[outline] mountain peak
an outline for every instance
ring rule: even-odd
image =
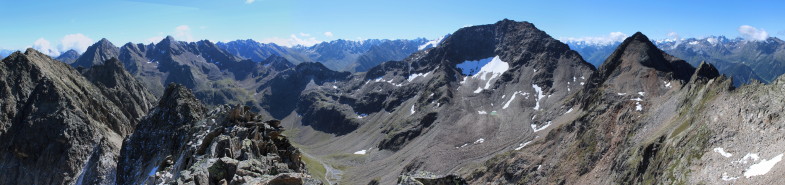
[[[641,32],[638,32],[634,33],[632,36],[628,37],[638,41],[648,41],[650,42],[649,38]]]
[[[715,66],[705,61],[702,61],[698,66],[695,71],[690,80],[691,82],[700,79],[710,79],[718,77],[720,75],[719,71],[715,68]]]
[[[170,83],[166,88],[163,95],[160,99],[157,109],[162,109],[166,111],[173,111],[177,112],[174,115],[180,115],[179,120],[183,121],[186,120],[191,120],[187,122],[199,120],[206,111],[205,107],[186,86],[180,84]]]
[[[104,38],[87,48],[87,50],[74,62],[71,65],[75,67],[90,67],[94,65],[99,65],[103,64],[103,62],[119,55],[119,49],[113,44],[109,41]]]
[[[612,74],[612,72],[621,66],[641,65],[649,68],[653,68],[659,71],[668,72],[674,72],[675,78],[683,80],[688,80],[695,68],[682,60],[667,54],[656,47],[649,38],[640,32],[636,32],[635,34],[625,39],[600,67],[599,71],[607,77]]]

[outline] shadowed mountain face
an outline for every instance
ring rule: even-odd
[[[778,79],[774,85],[753,84],[734,90],[731,80],[725,77],[711,64],[703,63],[694,68],[658,49],[639,32],[622,43],[589,79],[589,84],[576,95],[581,105],[575,111],[577,115],[561,124],[554,124],[547,136],[533,139],[512,152],[498,155],[491,159],[482,167],[462,172],[474,183],[500,183],[537,184],[549,182],[603,184],[644,184],[697,183],[720,184],[729,182],[758,184],[776,182],[776,176],[753,173],[754,164],[740,161],[759,161],[743,158],[744,151],[769,151],[773,143],[781,143],[758,134],[759,130],[770,130],[778,128],[782,121],[778,119],[770,119],[763,116],[740,122],[740,115],[748,114],[750,107],[759,107],[754,112],[766,112],[780,110],[782,106],[766,103],[773,99],[780,99],[770,94],[783,90]],[[748,140],[766,140],[746,147],[736,140]],[[766,158],[777,157],[778,152],[766,152]],[[725,151],[729,150],[740,152],[738,157]],[[760,125],[763,121],[772,125]]]
[[[56,58],[54,59],[63,62],[67,64],[71,64],[75,62],[78,58],[80,55],[77,51],[73,50],[68,50]]]
[[[115,163],[123,138],[131,133],[138,120],[145,114],[152,103],[136,97],[151,97],[142,86],[137,86],[140,92],[129,92],[117,86],[139,84],[120,68],[100,72],[98,68],[89,73],[103,78],[86,78],[73,68],[32,49],[28,49],[25,53],[17,52],[6,58],[0,64],[0,93],[4,97],[0,106],[0,137],[4,142],[0,143],[0,165],[3,172],[0,176],[0,184],[76,184],[80,183],[99,184],[112,184],[114,180]],[[112,68],[113,63],[109,61],[105,68]],[[126,112],[125,107],[136,107]]]
[[[100,65],[104,61],[108,60],[112,58],[118,58],[119,49],[114,45],[106,39],[102,39],[96,43],[92,45],[78,58],[74,62],[70,64],[75,67],[81,67],[88,68],[94,65]]]

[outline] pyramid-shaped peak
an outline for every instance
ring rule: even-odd
[[[173,36],[169,35],[168,35],[162,40],[171,41],[176,41],[176,40]]]
[[[720,74],[714,65],[711,64],[706,62],[707,61],[702,61],[698,66],[695,71],[690,80],[690,81],[694,81],[698,79],[710,79],[715,78],[720,76]]]
[[[115,47],[115,45],[107,39],[106,38],[102,38],[102,39],[95,43],[93,46],[108,46]]]

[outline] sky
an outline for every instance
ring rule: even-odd
[[[192,41],[207,39],[215,42],[248,39],[288,46],[297,45],[312,45],[320,42],[341,39],[355,40],[368,39],[410,39],[422,37],[434,39],[466,26],[490,24],[506,18],[518,21],[529,21],[555,38],[563,40],[586,41],[599,43],[621,40],[639,30],[654,40],[664,39],[702,37],[713,35],[722,35],[733,38],[738,37],[757,40],[768,37],[785,37],[785,14],[781,10],[785,5],[785,1],[673,1],[669,0],[649,1],[636,0],[620,1],[601,0],[595,1],[576,0],[572,1],[554,0],[550,1],[408,0],[385,1],[363,0],[319,0],[307,1],[285,0],[59,0],[1,0],[3,24],[0,28],[0,49],[22,49],[31,47],[53,53],[74,49],[81,52],[95,42],[105,37],[118,46],[128,42],[141,43],[158,42],[167,35],[173,35],[177,40]]]

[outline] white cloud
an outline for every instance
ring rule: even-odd
[[[274,43],[278,45],[290,47],[299,45],[306,46],[312,46],[321,42],[323,41],[318,40],[314,37],[308,37],[311,35],[302,33],[299,34],[304,37],[302,38],[299,37],[295,34],[291,34],[289,38],[285,38],[275,37],[262,39],[260,42],[265,43]]]
[[[72,34],[66,35],[62,38],[59,47],[60,51],[64,52],[69,50],[72,49],[80,53],[84,53],[88,47],[92,45],[94,42],[94,40],[80,33],[75,33],[77,34]]]
[[[47,40],[43,38],[40,38],[36,40],[33,45],[32,48],[37,50],[42,53],[52,56],[56,56],[60,54],[60,53],[57,49],[52,47],[50,42]]]
[[[300,36],[305,37],[309,37],[312,35],[304,33],[300,32],[302,33],[299,33]]]
[[[603,36],[590,37],[586,37],[574,38],[575,37],[562,38],[559,40],[570,42],[584,42],[588,44],[610,44],[623,41],[624,39],[628,37],[628,35],[621,32],[612,32],[607,35]]]
[[[740,34],[744,39],[749,40],[764,40],[768,38],[768,34],[764,29],[760,29],[747,25],[743,25],[738,28],[739,35]]]
[[[669,32],[667,35],[667,37],[670,38],[668,39],[672,41],[676,41],[680,40],[680,35],[678,33],[674,32]]]
[[[193,42],[194,40],[194,39],[191,33],[191,28],[187,25],[180,25],[175,28],[175,31],[173,36],[178,40],[189,42]]]
[[[324,35],[328,37],[332,37],[335,35],[331,32],[324,32]]]
[[[245,0],[246,5],[247,4],[250,4],[255,2],[255,0]]]

